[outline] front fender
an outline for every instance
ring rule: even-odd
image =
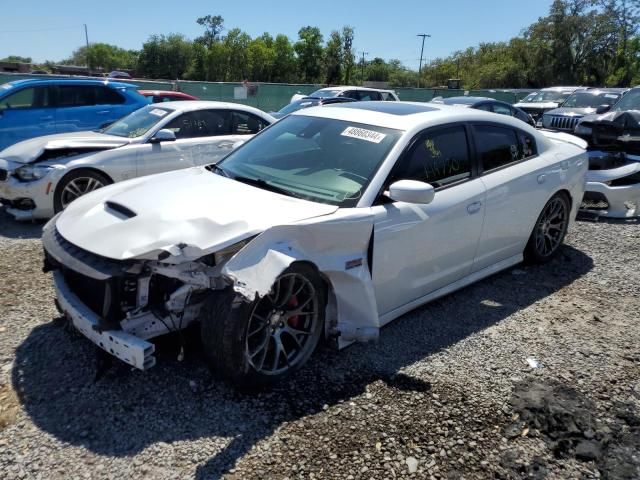
[[[373,216],[369,209],[340,209],[336,214],[316,218],[295,224],[270,228],[252,241],[229,261],[222,269],[222,274],[232,282],[235,291],[249,301],[253,301],[268,294],[277,277],[295,262],[308,262],[314,265],[322,276],[329,282],[330,298],[327,319],[331,329],[340,334],[341,345],[351,341],[376,338],[380,326],[375,296],[367,255],[373,229]]]

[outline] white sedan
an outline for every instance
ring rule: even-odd
[[[51,217],[68,206],[71,201],[89,192],[115,182],[162,172],[212,163],[223,157],[239,142],[247,139],[275,121],[273,117],[255,108],[239,104],[203,101],[179,101],[145,106],[98,132],[77,132],[38,137],[13,145],[0,152],[0,201],[15,218],[21,220]]]
[[[588,163],[583,141],[567,134],[542,133],[516,119],[492,113],[442,105],[388,102],[360,102],[297,111],[248,141],[217,164],[109,186],[76,201],[44,227],[45,270],[52,271],[59,307],[82,333],[98,346],[137,368],[146,369],[155,363],[152,338],[199,321],[205,350],[216,370],[237,385],[254,386],[272,383],[305,363],[323,337],[333,339],[339,347],[376,338],[381,327],[409,310],[525,260],[545,263],[557,253],[582,200]]]

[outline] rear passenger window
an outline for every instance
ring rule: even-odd
[[[481,160],[483,171],[488,171],[502,167],[520,159],[521,156],[518,139],[514,130],[507,128],[484,125],[474,126],[476,144],[479,156]]]
[[[381,101],[382,99],[381,95],[379,92],[369,91],[359,91],[359,99],[362,101]]]
[[[93,86],[73,85],[62,85],[58,87],[58,106],[63,108],[95,105],[95,89]]]
[[[467,138],[464,126],[442,129],[431,132],[425,132],[403,158],[392,178],[391,182],[403,179],[416,180],[429,183],[437,188],[471,177],[471,166]]]
[[[519,153],[520,159],[524,159],[532,157],[537,155],[537,150],[535,140],[532,136],[522,131],[518,131],[517,133],[519,144]]]
[[[125,102],[125,98],[118,92],[115,89],[106,87],[96,87],[96,103],[101,105],[108,104],[110,105],[115,104],[121,104]]]
[[[232,111],[232,134],[253,134],[257,133],[267,126],[269,125],[257,116],[244,112]]]

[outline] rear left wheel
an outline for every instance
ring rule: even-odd
[[[524,252],[525,261],[529,263],[545,263],[552,259],[557,253],[566,236],[569,220],[571,207],[569,197],[564,193],[561,192],[554,195],[547,203],[540,214],[537,220]]]
[[[325,315],[325,288],[314,269],[307,265],[298,264],[290,267],[278,277],[268,295],[249,303],[240,298],[230,289],[223,293],[214,294],[202,322],[202,340],[213,369],[238,386],[247,388],[264,386],[277,382],[302,366],[314,352],[322,335]]]

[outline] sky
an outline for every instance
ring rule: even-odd
[[[282,32],[295,42],[299,28],[308,25],[319,27],[326,40],[331,31],[349,25],[355,28],[354,46],[360,59],[362,51],[368,52],[367,58],[400,59],[407,67],[418,69],[421,41],[416,35],[421,33],[430,34],[425,43],[424,60],[428,61],[483,42],[509,40],[546,13],[553,0],[398,0],[390,2],[353,0],[310,2],[287,0],[248,0],[219,2],[200,0],[177,1],[157,0],[144,2],[135,0],[99,2],[92,0],[22,0],[11,4],[11,9],[3,8],[0,26],[0,58],[12,55],[31,57],[36,62],[47,60],[58,61],[70,56],[72,51],[85,43],[83,24],[87,24],[89,41],[109,43],[128,49],[139,49],[151,34],[181,33],[192,39],[200,35],[203,29],[195,23],[197,18],[209,14],[223,16],[226,30],[237,27],[254,37],[266,32],[274,35]]]

